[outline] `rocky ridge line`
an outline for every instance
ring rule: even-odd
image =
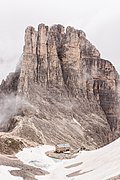
[[[95,148],[103,145],[117,138],[120,134],[119,127],[120,127],[119,120],[119,76],[114,67],[108,60],[101,59],[99,51],[87,40],[84,32],[71,27],[64,28],[62,25],[55,25],[49,28],[43,24],[39,24],[37,32],[33,27],[28,27],[25,32],[25,44],[23,52],[23,57],[19,74],[14,73],[11,79],[8,77],[7,81],[2,83],[0,88],[2,94],[14,93],[18,96],[27,99],[32,106],[28,105],[28,104],[22,107],[19,113],[14,116],[14,121],[18,123],[15,128],[12,129],[10,133],[32,141],[40,143],[50,143],[54,144],[65,141],[68,142],[74,146],[83,146],[87,148]]]

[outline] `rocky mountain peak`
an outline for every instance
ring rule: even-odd
[[[42,86],[65,86],[71,91],[74,86],[73,90],[80,89],[83,80],[81,75],[83,70],[83,64],[82,59],[86,57],[91,57],[96,59],[100,58],[100,54],[98,50],[87,40],[86,41],[86,36],[84,32],[80,30],[76,30],[75,28],[69,26],[65,29],[62,25],[55,25],[50,28],[41,23],[38,27],[38,31],[37,33],[33,27],[28,27],[25,32],[25,43],[23,55],[23,63],[21,75],[20,80],[26,75],[27,82],[23,83],[27,85],[30,78],[30,81],[39,82]],[[23,88],[23,84],[19,88],[20,92],[22,87],[25,94],[27,86]]]
[[[94,45],[91,44],[86,38],[86,34],[82,31],[69,26],[65,29],[61,24],[49,27],[44,24],[40,24],[37,31],[31,26],[27,27],[25,31],[25,43],[23,51],[23,55],[20,72],[15,72],[4,81],[0,87],[1,93],[4,94],[14,93],[18,97],[22,97],[27,101],[21,109],[13,118],[16,123],[10,133],[15,136],[19,136],[28,140],[40,143],[54,143],[52,144],[68,142],[73,146],[80,146],[82,145],[87,148],[95,148],[103,145],[117,138],[120,133],[119,129],[120,125],[119,121],[119,76],[113,65],[107,60],[102,59],[99,52]]]

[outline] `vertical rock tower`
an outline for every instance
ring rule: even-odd
[[[100,105],[104,112],[110,125],[112,131],[118,128],[119,107],[118,96],[118,92],[119,76],[114,67],[109,61],[100,58],[100,54],[98,50],[87,40],[84,32],[76,29],[72,27],[67,27],[66,29],[61,25],[55,25],[50,28],[41,23],[38,28],[38,32],[32,27],[28,27],[25,32],[25,44],[24,48],[22,65],[19,84],[18,93],[22,93],[29,96],[29,92],[30,84],[35,83],[39,84],[43,87],[47,88],[56,87],[60,88],[63,87],[74,97],[81,97],[81,95],[87,98],[89,102],[96,101]]]
[[[79,146],[81,143],[85,146],[90,146],[97,147],[105,144],[116,138],[120,135],[119,104],[119,76],[114,67],[108,60],[101,59],[99,51],[87,40],[84,32],[71,27],[64,28],[62,25],[56,25],[49,27],[43,24],[39,24],[37,32],[33,27],[27,27],[25,34],[25,44],[23,52],[23,60],[22,58],[20,73],[14,74],[9,78],[3,82],[0,88],[2,93],[16,92],[17,95],[25,97],[39,112],[30,114],[29,109],[19,117],[15,116],[16,120],[20,119],[24,126],[20,124],[11,132],[14,134],[26,138],[30,140],[30,131],[35,133],[31,140],[41,143],[62,143],[66,141],[75,146]],[[29,130],[27,136],[24,129],[28,129]],[[10,91],[5,91],[5,89],[9,89]]]

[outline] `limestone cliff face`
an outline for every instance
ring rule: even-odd
[[[81,142],[85,147],[97,147],[105,144],[118,137],[120,133],[119,126],[119,95],[118,91],[119,87],[119,76],[114,67],[108,60],[101,59],[99,51],[87,40],[84,32],[71,27],[64,28],[62,25],[55,25],[49,28],[43,24],[39,24],[37,32],[33,27],[28,27],[25,32],[25,44],[23,52],[23,57],[20,74],[16,78],[16,83],[13,83],[12,89],[11,91],[16,91],[18,96],[24,97],[37,109],[31,113],[30,106],[22,110],[22,116],[18,115],[14,117],[18,123],[18,126],[11,133],[27,139],[41,143],[54,143],[66,141],[75,146],[80,146]],[[5,88],[7,83],[8,82],[3,82],[1,87]],[[30,131],[34,135],[31,139]],[[28,128],[28,131],[24,130]]]
[[[90,101],[95,100],[99,103],[106,115],[109,124],[112,130],[117,129],[118,115],[118,85],[119,77],[113,65],[108,61],[100,58],[100,54],[98,50],[87,40],[84,32],[80,30],[77,30],[72,27],[66,27],[66,32],[64,27],[60,25],[55,25],[50,28],[41,23],[38,28],[38,32],[37,33],[33,27],[27,27],[25,34],[25,45],[23,55],[23,59],[22,68],[20,76],[20,81],[18,91],[25,94],[29,93],[29,83],[33,82],[38,83],[42,86],[47,88],[55,86],[56,87],[65,87],[72,95],[76,97],[81,95],[82,90],[84,94]]]

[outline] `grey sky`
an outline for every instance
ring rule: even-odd
[[[120,73],[120,64],[119,66],[120,52],[119,50],[120,46],[120,0],[0,0],[0,80],[6,76],[9,72],[14,71],[17,62],[18,62],[21,55],[24,41],[24,31],[27,26],[32,25],[37,29],[38,24],[43,23],[49,25],[58,24],[62,24],[65,26],[70,25],[76,28],[81,29],[87,34],[87,38],[100,50],[102,58],[109,59],[113,63]]]

